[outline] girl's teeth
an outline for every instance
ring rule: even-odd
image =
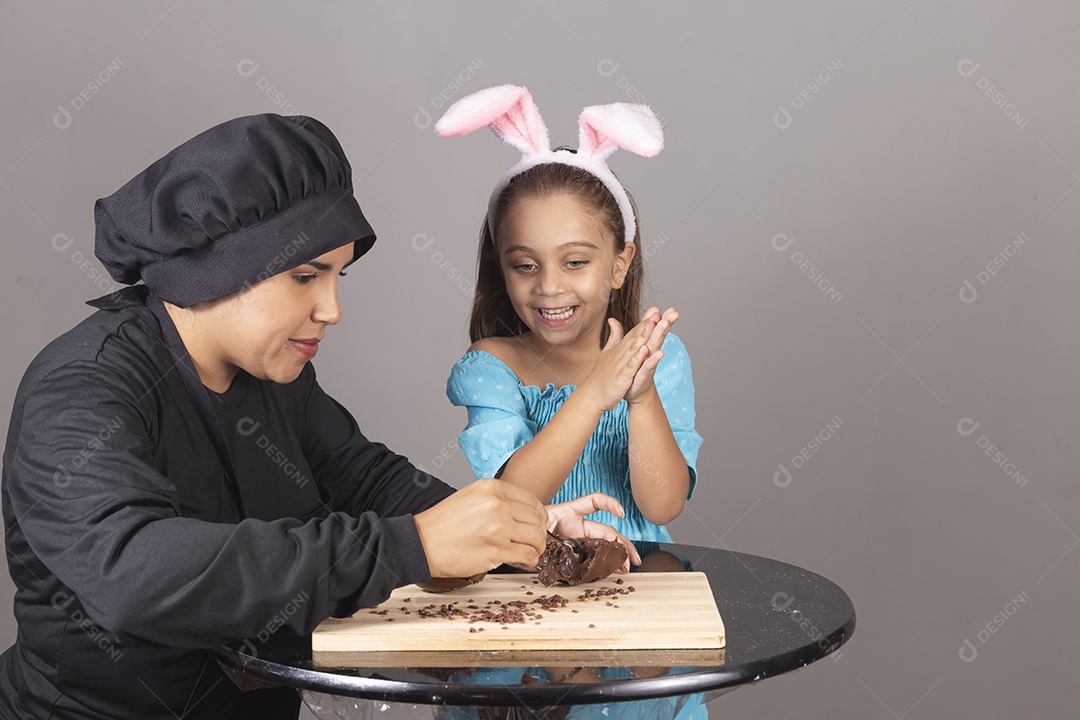
[[[541,315],[547,319],[556,320],[566,319],[572,314],[575,308],[574,306],[557,310],[538,309]]]

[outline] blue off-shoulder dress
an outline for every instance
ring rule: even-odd
[[[477,478],[494,477],[515,451],[531,440],[555,415],[574,389],[571,385],[559,387],[549,383],[545,388],[523,385],[511,369],[495,356],[483,351],[469,351],[454,365],[447,383],[447,396],[454,405],[467,407],[468,424],[457,440]],[[615,408],[604,413],[577,463],[552,502],[564,502],[592,492],[602,492],[618,499],[626,511],[626,518],[618,518],[604,511],[595,512],[590,518],[613,527],[631,540],[672,542],[667,529],[646,519],[634,502],[630,486],[628,428],[628,405],[623,399]],[[696,462],[702,439],[694,428],[695,410],[690,358],[680,339],[669,332],[662,346],[664,354],[655,371],[654,382],[676,441],[690,472],[689,500],[697,481]]]

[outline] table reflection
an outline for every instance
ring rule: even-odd
[[[581,705],[560,705],[556,702],[542,707],[508,706],[423,706],[337,698],[331,695],[305,693],[305,703],[319,718],[366,719],[373,717],[433,718],[437,720],[513,720],[528,718],[543,720],[707,720],[703,693],[612,703]],[[670,654],[663,651],[635,651],[625,652],[593,651],[570,653],[564,651],[552,656],[567,664],[535,666],[504,665],[510,658],[496,658],[514,653],[492,652],[492,659],[499,665],[450,667],[446,668],[414,667],[410,669],[442,683],[499,686],[509,689],[517,686],[605,684],[682,674],[696,670],[697,664],[679,667],[662,664]],[[642,564],[633,570],[637,573],[660,572],[692,572],[694,567],[689,559],[660,548],[659,544],[638,542],[637,546],[642,558]],[[698,653],[700,662],[723,664],[722,650]],[[527,651],[523,655],[537,655],[536,651]]]

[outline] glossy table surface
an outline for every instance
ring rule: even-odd
[[[463,663],[459,654],[451,664],[439,660],[439,653],[387,653],[363,667],[324,667],[313,663],[309,652],[262,653],[257,657],[243,646],[218,650],[219,661],[240,684],[287,686],[335,695],[419,704],[535,707],[600,703],[703,693],[715,694],[770,677],[796,670],[836,652],[855,630],[855,612],[851,600],[840,587],[817,574],[789,564],[744,553],[678,544],[638,543],[644,563],[634,572],[691,570],[706,573],[726,629],[726,648],[704,655],[690,651],[644,651],[570,655],[493,652],[475,652]]]

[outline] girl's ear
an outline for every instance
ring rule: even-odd
[[[615,255],[615,261],[612,278],[612,289],[619,289],[623,286],[632,261],[636,253],[636,243],[626,242],[623,250]]]
[[[516,148],[525,156],[536,156],[550,151],[548,131],[527,88],[510,85],[504,85],[486,89],[467,96],[454,103],[436,124],[436,132],[443,137],[461,136],[487,126],[505,142]]]

